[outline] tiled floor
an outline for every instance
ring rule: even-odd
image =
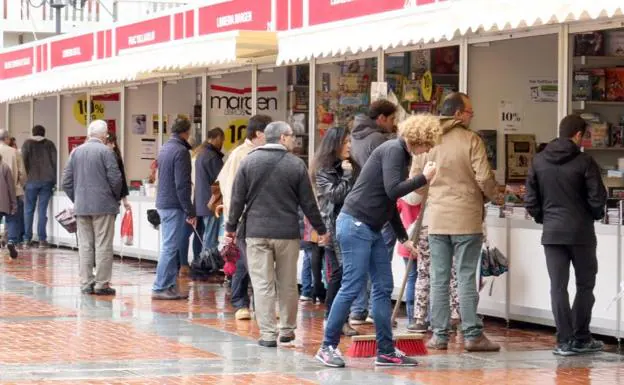
[[[3,249],[0,255],[0,384],[100,385],[179,384],[255,384],[264,385],[293,384],[419,384],[423,385],[444,384],[462,385],[497,384],[555,384],[560,385],[593,384],[624,384],[624,361],[620,355],[612,353],[562,359],[550,353],[553,342],[552,331],[540,329],[509,329],[494,321],[487,321],[488,335],[504,347],[500,353],[476,354],[464,353],[461,335],[453,336],[449,352],[437,352],[421,357],[419,367],[407,369],[374,369],[372,359],[348,359],[347,369],[327,369],[312,358],[322,339],[323,305],[300,304],[296,342],[292,348],[265,349],[257,346],[258,329],[254,321],[235,321],[227,290],[216,282],[197,282],[181,279],[179,284],[191,294],[187,301],[160,302],[151,300],[151,286],[155,273],[155,264],[145,261],[115,260],[113,284],[119,291],[115,297],[81,296],[78,281],[77,252],[69,250],[51,249],[46,251],[21,251],[18,260],[10,260]],[[373,326],[360,327],[362,332],[373,333]],[[399,320],[398,333],[405,329],[405,320]],[[341,348],[346,351],[349,340],[344,340]]]

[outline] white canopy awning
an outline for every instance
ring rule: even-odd
[[[53,69],[48,71],[24,77],[0,81],[0,102],[10,101],[45,94],[90,87],[95,87],[138,80],[148,77],[160,77],[171,76],[180,71],[196,68],[233,67],[243,65],[250,59],[277,55],[277,38],[275,32],[257,31],[233,31],[185,40],[181,40],[120,52],[118,56],[108,59]]]
[[[624,1],[620,0],[449,0],[418,7],[413,7],[381,14],[278,33],[278,43],[279,47],[278,64],[301,62],[309,59],[359,53],[371,50],[384,49],[421,43],[425,44],[445,40],[450,40],[470,32],[478,32],[501,31],[603,17],[621,16],[624,9]]]

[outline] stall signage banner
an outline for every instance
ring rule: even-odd
[[[117,53],[121,50],[130,49],[157,44],[167,42],[171,40],[171,23],[170,25],[171,16],[164,16],[157,18],[119,27],[116,29],[116,49]]]
[[[511,101],[505,100],[501,100],[499,103],[499,124],[505,133],[514,133],[520,131],[522,128],[522,122],[523,118],[522,109],[518,104]]]
[[[237,146],[246,136],[246,130],[252,107],[251,100],[251,87],[245,87],[240,88],[215,84],[210,85],[209,113],[211,125],[221,127],[225,132],[224,152],[227,153]],[[258,92],[257,109],[258,113],[273,116],[279,113],[278,86],[258,86]]]
[[[51,68],[91,61],[93,59],[94,51],[94,34],[88,34],[61,40],[52,42],[51,45]]]
[[[401,9],[435,3],[437,0],[386,0],[382,1],[378,0],[309,0],[309,25],[314,25],[343,20]]]
[[[0,79],[9,79],[33,74],[34,62],[34,47],[27,48],[0,54]]]
[[[243,30],[260,31],[268,29],[271,18],[271,0],[233,0],[227,2],[203,7],[199,9],[199,34],[203,35],[234,30]]]

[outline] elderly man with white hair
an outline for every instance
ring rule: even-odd
[[[264,129],[266,144],[253,150],[244,158],[236,175],[232,189],[230,209],[226,225],[226,237],[232,240],[237,237],[246,238],[248,266],[254,292],[256,315],[261,334],[259,345],[265,347],[277,347],[277,332],[276,326],[275,303],[279,298],[280,325],[279,340],[280,344],[291,344],[295,338],[295,331],[298,303],[297,276],[297,261],[299,253],[300,234],[298,208],[302,208],[303,212],[320,236],[319,242],[324,245],[328,240],[327,230],[318,208],[305,163],[298,157],[290,153],[295,147],[293,129],[285,122],[272,122]],[[244,227],[239,223],[239,219],[245,222]]]
[[[121,198],[122,176],[114,154],[104,143],[108,132],[107,123],[101,120],[95,120],[88,126],[88,140],[72,152],[64,170],[62,186],[67,195],[74,204],[74,211],[77,218],[80,264],[81,289],[84,294],[107,295],[114,295],[115,291],[110,285],[113,261],[113,244],[115,219],[119,211],[119,203]],[[92,272],[95,264],[95,276]]]

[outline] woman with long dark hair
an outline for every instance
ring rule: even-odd
[[[131,206],[127,198],[129,194],[129,190],[126,177],[125,168],[117,140],[117,137],[115,133],[109,132],[105,143],[115,154],[117,161],[122,177],[122,187],[121,196],[123,204],[126,210],[131,210]]]
[[[326,270],[328,286],[325,302],[326,306],[325,320],[328,316],[335,296],[340,288],[342,279],[342,260],[339,248],[335,238],[336,230],[336,220],[346,198],[354,184],[359,172],[357,163],[351,160],[351,142],[350,133],[343,127],[333,127],[327,131],[316,153],[310,172],[315,188],[320,210],[323,218],[332,238],[325,248]],[[351,336],[359,334],[346,322],[343,327],[342,333],[347,336]]]

